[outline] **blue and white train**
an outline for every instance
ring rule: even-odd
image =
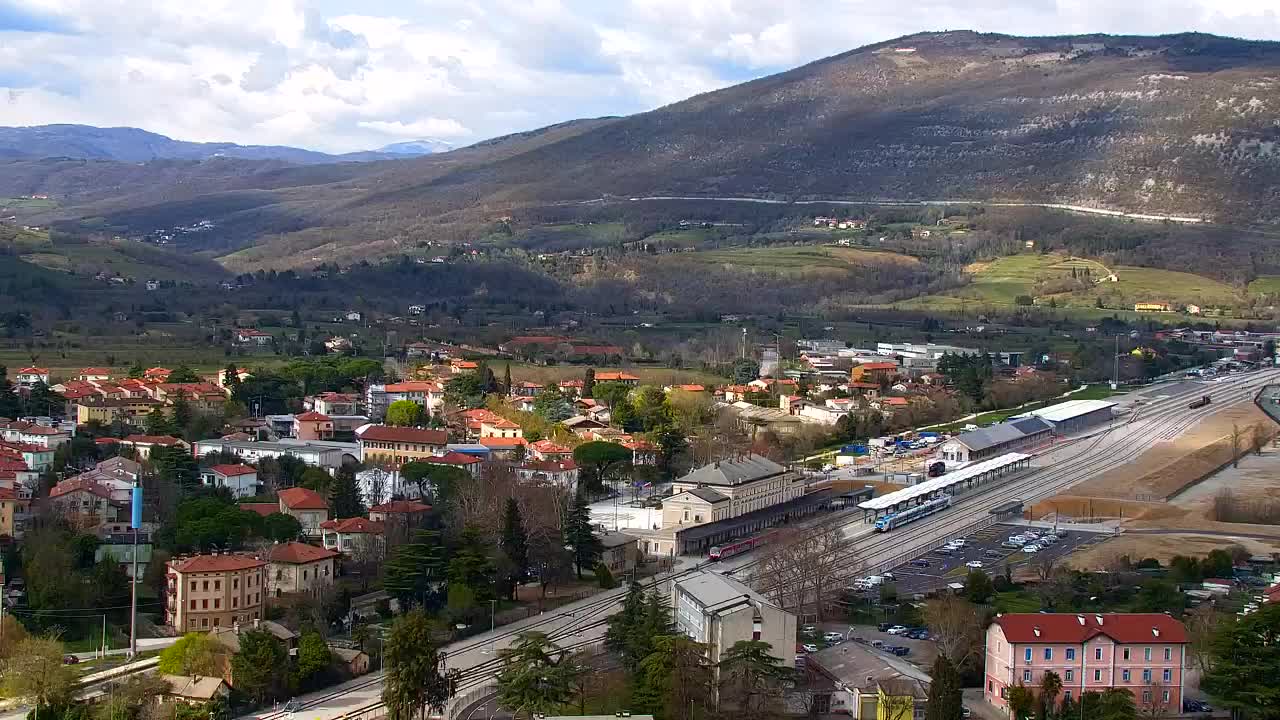
[[[886,532],[949,507],[952,500],[950,495],[944,494],[916,506],[884,516],[876,520],[874,527],[876,532]]]

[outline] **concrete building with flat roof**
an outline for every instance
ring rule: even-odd
[[[738,581],[717,573],[703,571],[675,580],[672,586],[672,603],[677,631],[708,647],[708,659],[712,665],[719,663],[724,653],[739,641],[762,641],[769,644],[773,656],[778,658],[783,666],[791,667],[797,636],[797,618]]]

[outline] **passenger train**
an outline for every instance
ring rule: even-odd
[[[710,547],[708,556],[709,560],[718,561],[768,544],[774,536],[775,532],[768,532],[761,535],[737,541],[731,544]]]
[[[950,507],[952,500],[950,495],[944,494],[913,507],[886,515],[876,520],[874,527],[876,532],[887,532],[896,528]]]

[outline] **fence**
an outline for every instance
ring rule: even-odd
[[[441,716],[445,720],[456,720],[462,711],[476,701],[489,696],[497,692],[496,681],[488,680],[483,683],[449,699]]]

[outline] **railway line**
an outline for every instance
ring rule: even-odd
[[[848,570],[837,577],[841,581],[872,569],[889,567],[972,530],[978,524],[990,521],[990,511],[1014,498],[1029,502],[1057,493],[1097,473],[1135,458],[1158,442],[1172,438],[1225,405],[1251,398],[1262,385],[1280,379],[1280,371],[1261,371],[1233,382],[1197,383],[1136,407],[1128,418],[1116,420],[1111,427],[1082,438],[1065,441],[1036,455],[1039,465],[977,492],[958,495],[952,507],[886,533],[872,533],[859,512],[842,512],[810,527],[839,526],[852,540]],[[600,641],[597,633],[626,594],[623,588],[563,611],[518,623],[474,641],[446,648],[449,660],[472,653],[493,654],[460,670],[457,690],[459,694],[489,682],[499,666],[498,645],[530,630],[545,631],[552,640],[565,641],[561,646],[569,650],[592,646]],[[709,567],[728,574],[748,572],[760,562],[759,557],[733,557],[715,565],[705,562],[645,582],[646,589]],[[363,681],[309,700],[301,707],[313,711],[336,700],[382,685],[382,672]],[[323,717],[355,720],[378,715],[383,704],[378,700],[354,707],[339,709]],[[1213,396],[1211,405],[1189,410],[1188,401],[1205,394]],[[289,713],[280,711],[251,716],[260,720],[288,720]],[[766,595],[773,587],[757,588]]]

